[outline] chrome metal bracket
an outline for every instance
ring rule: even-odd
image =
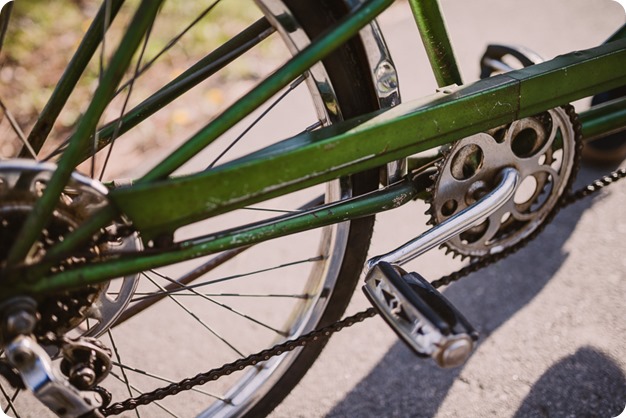
[[[44,404],[59,416],[70,418],[85,416],[96,417],[104,417],[98,410],[100,405],[93,392],[82,392],[73,387],[69,382],[53,364],[51,359],[43,347],[38,344],[32,336],[20,335],[5,347],[5,352],[10,364],[18,371],[25,386]]]

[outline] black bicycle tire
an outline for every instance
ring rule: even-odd
[[[347,119],[380,108],[373,89],[371,76],[363,46],[359,38],[355,37],[322,62],[328,74],[336,94],[343,116]],[[351,221],[345,253],[335,286],[317,327],[322,327],[340,319],[344,313],[352,296],[367,256],[374,225],[374,216]],[[274,385],[244,416],[248,418],[266,416],[279,405],[300,381],[318,358],[328,341],[322,341],[301,349],[287,370]],[[349,11],[349,7],[341,0],[325,0],[314,2],[294,0],[283,0],[293,15],[312,40]],[[379,180],[379,170],[374,169],[351,176],[350,180],[354,196],[366,193],[377,188]]]
[[[378,109],[378,101],[374,91],[370,72],[364,48],[357,36],[326,59],[323,63],[333,86],[343,117],[347,119]],[[374,216],[351,221],[345,251],[334,289],[330,292],[326,306],[316,326],[322,327],[341,318],[351,298],[365,262],[374,225]],[[245,415],[255,417],[267,415],[279,404],[298,383],[320,354],[326,343],[322,342],[299,351],[293,362],[275,384]],[[317,2],[306,2],[295,0],[283,0],[312,40],[350,10],[342,0],[324,0]],[[379,169],[372,169],[343,180],[349,182],[353,197],[377,189],[379,181]]]

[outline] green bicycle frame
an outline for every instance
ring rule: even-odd
[[[352,13],[322,35],[239,102],[227,110],[131,187],[112,189],[109,195],[111,205],[88,221],[49,252],[50,263],[80,245],[97,230],[121,213],[128,217],[147,243],[162,237],[170,237],[177,228],[190,223],[330,180],[382,165],[530,115],[626,84],[626,36],[623,28],[606,44],[584,51],[577,51],[538,65],[496,76],[467,85],[459,86],[460,78],[439,8],[431,5],[437,2],[412,0],[412,8],[438,82],[444,88],[430,97],[366,115],[316,131],[304,133],[208,171],[176,178],[167,178],[170,174],[216,138],[344,42],[391,4],[393,0],[367,0]],[[6,296],[26,292],[35,294],[77,287],[258,242],[287,234],[373,214],[411,200],[423,192],[410,178],[402,183],[353,199],[221,233],[181,242],[131,255],[115,254],[104,260],[45,278],[46,264],[15,269],[7,275],[13,282]],[[582,115],[583,133],[593,136],[625,126],[626,100],[620,100]],[[76,150],[58,163],[63,172],[71,172],[86,145],[84,137],[74,136],[69,146]],[[14,251],[13,262],[30,246],[27,242]],[[103,89],[112,92],[117,84],[112,80]],[[42,203],[42,211],[54,209]]]
[[[457,139],[495,127],[586,96],[589,92],[606,90],[626,83],[626,74],[618,74],[613,70],[626,62],[626,39],[588,51],[574,53],[534,67],[486,79],[464,87],[453,87],[423,100],[402,104],[386,112],[367,115],[355,120],[318,131],[303,134],[211,171],[111,191],[111,199],[118,208],[133,219],[137,228],[152,237],[170,231],[185,224],[348,174],[379,166],[396,159],[445,144]],[[209,189],[213,192],[208,196],[200,191]],[[595,76],[592,82],[588,76],[592,71]],[[597,80],[602,80],[602,85],[596,86]]]

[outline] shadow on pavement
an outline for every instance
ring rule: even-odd
[[[542,236],[512,256],[484,270],[469,276],[445,289],[445,294],[481,333],[479,344],[529,302],[541,291],[568,256],[563,247],[581,216],[593,203],[593,199],[586,199],[562,211],[543,232]],[[443,370],[417,357],[399,340],[374,368],[326,417],[401,417],[428,418],[434,416],[463,368]],[[573,357],[585,364],[591,363],[614,370],[606,372],[615,379],[617,369],[622,382],[624,378],[618,368],[607,359],[589,349],[584,349]],[[561,369],[558,364],[547,372],[546,378],[551,379],[553,368],[559,379],[572,380],[579,378],[575,368],[568,367]],[[607,172],[587,169],[579,173],[577,183],[585,184]],[[533,406],[543,383],[543,378],[533,389],[527,402]],[[515,418],[526,417],[524,409]],[[572,408],[577,408],[577,401],[573,398]],[[584,378],[591,378],[589,373],[585,373]],[[598,378],[606,375],[602,371]],[[542,417],[551,415],[536,415]]]
[[[549,368],[533,386],[531,391],[515,414],[515,418],[545,417],[556,418],[574,417],[601,418],[616,417],[623,411],[626,404],[626,378],[618,365],[609,357],[591,347],[582,347],[574,354],[563,359]]]

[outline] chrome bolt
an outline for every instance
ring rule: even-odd
[[[460,366],[465,362],[471,353],[473,348],[473,343],[471,339],[467,338],[461,338],[449,342],[444,346],[435,360],[442,367],[448,368]]]
[[[71,371],[70,376],[70,380],[73,385],[80,389],[84,390],[90,388],[96,381],[96,374],[94,370],[88,367],[84,366],[80,366]]]
[[[29,348],[21,345],[16,347],[12,350],[7,353],[10,361],[16,368],[21,369],[29,366],[35,361],[36,357],[34,352]]]

